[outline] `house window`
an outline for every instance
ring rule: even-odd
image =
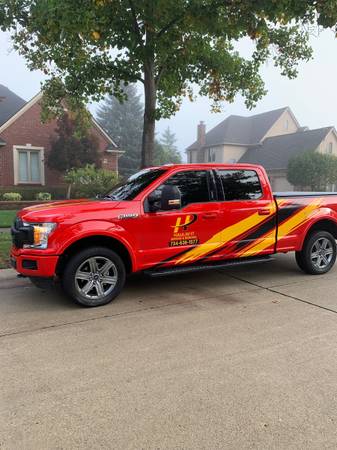
[[[216,160],[216,149],[212,148],[211,148],[207,150],[207,161],[210,162],[215,162]]]
[[[332,154],[333,152],[333,145],[331,141],[328,145],[327,149],[327,153]]]
[[[289,128],[289,121],[287,120],[285,120],[284,125],[284,130],[288,130]]]
[[[30,146],[22,147],[17,147],[17,145],[14,149],[14,172],[15,184],[44,184],[43,148],[34,147]]]
[[[196,163],[197,161],[197,151],[193,150],[195,151],[189,151],[189,163]]]

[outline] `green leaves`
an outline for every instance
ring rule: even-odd
[[[111,190],[119,181],[117,174],[111,171],[103,169],[98,169],[93,165],[87,164],[85,167],[69,170],[64,177],[65,182],[70,185],[75,193],[75,197],[92,198],[99,194],[103,194],[109,190]]]
[[[0,17],[0,29],[11,31],[15,48],[25,57],[30,68],[43,70],[49,78],[43,89],[46,96],[45,109],[54,110],[59,107],[61,95],[71,98],[74,103],[83,104],[90,100],[98,101],[109,93],[123,101],[123,96],[120,90],[121,83],[144,82],[145,71],[151,88],[145,86],[145,99],[155,99],[154,111],[145,111],[145,117],[158,119],[171,116],[179,109],[184,95],[194,89],[197,94],[211,97],[214,110],[219,110],[224,102],[232,102],[237,94],[241,94],[250,108],[266,93],[259,69],[267,60],[272,59],[283,75],[293,78],[297,75],[297,66],[300,61],[311,59],[312,52],[308,44],[309,30],[312,26],[332,27],[336,32],[337,12],[337,0],[232,0],[52,0],[1,0]],[[254,50],[251,56],[245,57],[235,51],[236,43],[243,38],[248,38],[254,43]],[[154,141],[153,135],[146,142]]]
[[[308,186],[312,191],[326,191],[328,184],[335,184],[337,181],[337,157],[329,154],[323,154],[312,151],[308,151],[290,159],[288,164],[287,177],[288,181],[295,186],[305,190]]]
[[[315,2],[300,0],[261,1],[245,0],[227,2],[216,0],[127,0],[34,0],[3,0],[3,6],[0,11],[0,24],[3,29],[12,30],[12,37],[17,49],[27,58],[30,68],[43,70],[51,77],[45,88],[46,93],[50,88],[50,99],[54,94],[53,86],[55,78],[63,82],[65,94],[75,96],[83,103],[92,97],[96,100],[108,93],[119,95],[118,87],[121,81],[132,82],[143,79],[143,67],[149,55],[153,55],[157,82],[158,102],[156,118],[167,117],[175,112],[181,101],[183,88],[193,83],[200,86],[199,94],[210,96],[218,106],[222,101],[233,100],[236,94],[241,93],[251,108],[265,92],[259,73],[259,68],[270,56],[285,76],[295,77],[298,60],[311,58],[311,51],[308,45],[308,35],[302,26],[316,22],[324,26],[335,26],[337,19],[337,2],[332,0]],[[232,43],[247,35],[257,44],[252,59],[243,58],[233,52]],[[150,44],[154,53],[148,51]],[[60,97],[55,96],[55,104]]]

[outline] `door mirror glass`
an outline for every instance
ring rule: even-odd
[[[154,212],[159,210],[160,209],[161,199],[161,190],[158,190],[158,189],[152,192],[151,192],[147,198],[147,200],[149,211]]]
[[[169,210],[180,209],[181,207],[181,195],[180,191],[178,187],[173,185],[164,185],[161,194],[161,210]]]

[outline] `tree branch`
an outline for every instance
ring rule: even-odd
[[[183,14],[179,16],[174,18],[157,33],[157,38],[159,38],[165,33],[172,27],[177,23],[184,18],[185,14]]]
[[[187,13],[192,7],[192,5],[188,5],[190,6],[187,6],[183,14],[174,18],[159,31],[156,36],[159,38],[177,23],[184,18]],[[213,5],[211,7],[216,9],[224,5],[224,1],[222,0],[215,0]],[[205,10],[207,12],[206,7]]]
[[[133,25],[134,31],[136,35],[140,46],[143,47],[144,45],[142,38],[142,35],[138,24],[137,17],[135,9],[133,2],[133,0],[128,0],[129,2],[130,7],[132,15],[133,21]]]

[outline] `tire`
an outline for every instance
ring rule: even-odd
[[[295,251],[295,256],[296,262],[298,266],[301,270],[305,272],[305,268],[303,258],[302,252],[301,251],[297,251],[296,253]]]
[[[65,292],[77,303],[83,306],[90,307],[95,307],[104,305],[109,303],[117,297],[125,284],[126,272],[124,263],[117,253],[107,248],[101,247],[91,247],[81,251],[70,259],[65,267],[62,277],[62,285]]]
[[[305,241],[302,249],[300,252],[296,252],[296,261],[301,270],[302,270],[306,273],[314,275],[318,275],[326,273],[332,268],[336,260],[336,243],[334,237],[329,232],[323,231],[312,232]]]
[[[55,286],[53,278],[35,277],[29,277],[30,280],[33,285],[40,289],[45,290],[51,290]]]

